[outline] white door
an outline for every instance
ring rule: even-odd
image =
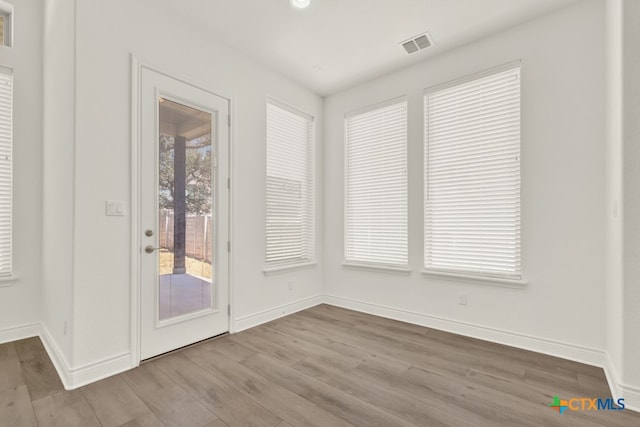
[[[141,332],[140,353],[142,360],[229,331],[228,295],[229,289],[228,260],[229,197],[227,181],[229,176],[229,101],[205,90],[143,67],[140,82],[140,204],[140,264]]]

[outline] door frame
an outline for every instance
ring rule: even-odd
[[[215,92],[182,77],[165,72],[158,68],[140,61],[133,52],[130,56],[131,64],[131,103],[130,107],[131,131],[130,174],[131,179],[130,196],[130,292],[130,347],[131,367],[138,367],[141,361],[141,281],[142,243],[141,232],[142,228],[141,223],[140,175],[141,171],[140,156],[142,143],[141,136],[141,77],[143,68],[161,74],[198,89],[224,99],[229,103],[229,136],[226,142],[229,155],[228,162],[229,179],[233,181],[233,155],[234,121],[230,119],[234,114],[235,103],[232,97]],[[228,250],[228,314],[229,333],[235,332],[235,325],[233,321],[234,305],[234,293],[232,267],[233,250]],[[232,185],[228,189],[227,209],[228,219],[227,239],[231,243],[233,231],[233,217],[232,213],[233,199]]]

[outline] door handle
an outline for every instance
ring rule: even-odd
[[[160,248],[156,248],[151,245],[147,245],[144,249],[146,253],[150,254],[157,250],[162,249]]]

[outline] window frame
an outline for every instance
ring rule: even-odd
[[[423,142],[424,157],[423,162],[423,229],[424,233],[423,250],[423,274],[430,276],[436,276],[446,279],[460,279],[470,281],[479,281],[500,286],[521,285],[527,284],[524,275],[522,259],[522,216],[521,212],[522,174],[521,160],[522,134],[521,116],[522,98],[521,61],[517,60],[509,63],[473,74],[425,89],[423,93],[423,123],[424,127]],[[512,273],[491,272],[466,269],[444,268],[433,267],[428,265],[428,236],[430,232],[428,225],[428,210],[427,201],[429,189],[429,122],[428,99],[429,95],[499,74],[516,70],[519,79],[518,92],[518,111],[520,115],[518,121],[518,164],[517,205],[518,217],[515,237],[517,244],[515,253],[517,270]]]
[[[316,258],[317,254],[316,245],[316,168],[316,121],[314,116],[288,104],[272,97],[267,97],[265,105],[265,141],[265,248],[265,252],[263,274],[268,275],[314,267],[317,263]],[[308,144],[307,152],[309,156],[305,161],[311,166],[305,171],[309,182],[304,181],[310,189],[311,194],[306,197],[301,197],[303,209],[308,212],[310,216],[307,220],[309,229],[301,231],[301,239],[309,239],[305,244],[310,257],[304,258],[287,259],[279,261],[268,261],[268,213],[269,194],[268,185],[269,153],[269,110],[270,106],[303,119],[307,122],[309,136],[305,144]],[[305,199],[309,205],[305,208]]]
[[[369,270],[383,272],[406,275],[410,274],[411,270],[409,262],[409,194],[408,187],[409,183],[408,176],[408,134],[409,108],[408,97],[404,95],[351,111],[344,115],[344,212],[343,246],[344,256],[343,267],[352,269],[363,270]],[[349,255],[349,140],[349,119],[400,104],[404,104],[404,128],[403,155],[405,174],[404,179],[405,201],[405,254],[406,258],[404,263],[383,262],[350,259]]]
[[[0,0],[0,16],[2,16],[4,20],[3,29],[3,39],[1,44],[0,42],[0,47],[4,46],[10,48],[13,46],[14,38],[14,5],[3,0]]]

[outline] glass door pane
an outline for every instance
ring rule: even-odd
[[[212,114],[163,98],[159,98],[159,163],[158,167],[159,221],[158,236],[159,248],[159,319],[163,320],[211,308],[213,304],[212,278],[213,252],[213,187]]]

